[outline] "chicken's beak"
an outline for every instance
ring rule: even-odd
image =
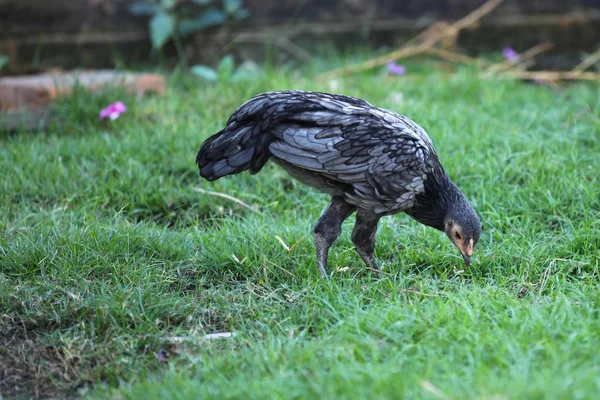
[[[470,239],[464,249],[461,249],[461,253],[463,257],[466,267],[469,267],[471,261],[471,257],[473,253],[473,247],[474,247],[473,243],[473,239]]]
[[[466,267],[470,267],[469,266],[471,262],[471,256],[464,254],[462,254],[464,262],[465,262]]]

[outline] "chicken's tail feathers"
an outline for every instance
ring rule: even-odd
[[[269,145],[275,140],[281,122],[303,112],[323,110],[323,105],[318,101],[319,97],[307,92],[292,90],[262,93],[253,97],[240,106],[231,116],[223,130],[210,137],[202,144],[196,158],[196,162],[200,170],[200,175],[210,181],[215,180],[227,175],[235,174],[248,170],[253,174],[259,172],[266,163],[271,155]]]
[[[253,174],[258,173],[270,158],[269,145],[273,139],[271,135],[261,129],[260,124],[252,123],[241,123],[237,121],[230,121],[224,129],[210,137],[202,144],[196,157],[196,161],[202,177],[208,180],[213,181],[227,175],[236,174],[248,170]]]

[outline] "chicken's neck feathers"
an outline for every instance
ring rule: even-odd
[[[444,230],[444,223],[448,215],[451,214],[454,208],[470,206],[465,196],[441,168],[427,178],[424,193],[418,196],[415,205],[409,210],[405,212],[416,220],[426,225],[442,231]]]

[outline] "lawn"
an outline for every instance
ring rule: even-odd
[[[233,82],[207,83],[178,72],[170,75],[167,95],[136,100],[118,91],[94,95],[78,91],[56,105],[64,120],[47,133],[1,134],[0,140],[0,393],[8,397],[61,396],[96,398],[256,398],[593,399],[600,393],[600,177],[600,85],[576,84],[556,88],[507,80],[479,79],[475,70],[465,67],[453,72],[435,62],[409,64],[406,77],[386,77],[383,70],[347,77],[335,82],[319,82],[314,75],[336,65],[337,60],[319,60],[306,67],[267,66],[260,77]],[[385,218],[380,225],[376,254],[387,274],[379,280],[366,271],[350,240],[353,217],[344,225],[344,233],[330,253],[331,280],[320,279],[315,260],[311,229],[328,201],[327,197],[294,181],[272,163],[257,175],[241,174],[210,183],[200,179],[193,160],[201,141],[221,128],[235,108],[255,93],[286,88],[329,91],[356,96],[411,117],[428,131],[449,174],[470,199],[485,227],[470,269],[465,269],[460,255],[445,236],[402,215]],[[116,100],[124,100],[130,109],[116,121],[98,121],[98,110]],[[208,341],[204,334],[234,331],[236,337]],[[249,207],[204,191],[223,193],[245,202]]]

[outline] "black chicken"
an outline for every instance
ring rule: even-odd
[[[314,228],[317,260],[321,275],[327,276],[328,250],[340,234],[343,221],[357,210],[356,221],[351,238],[359,254],[370,269],[379,271],[374,254],[377,224],[382,216],[404,212],[419,222],[445,232],[461,253],[467,266],[481,231],[480,220],[464,195],[446,174],[426,132],[409,118],[388,110],[377,108],[358,98],[324,93],[292,90],[259,94],[240,106],[229,119],[224,129],[207,139],[201,146],[196,158],[201,176],[210,181],[247,170],[256,175],[271,157],[293,177],[332,196],[332,200]]]

